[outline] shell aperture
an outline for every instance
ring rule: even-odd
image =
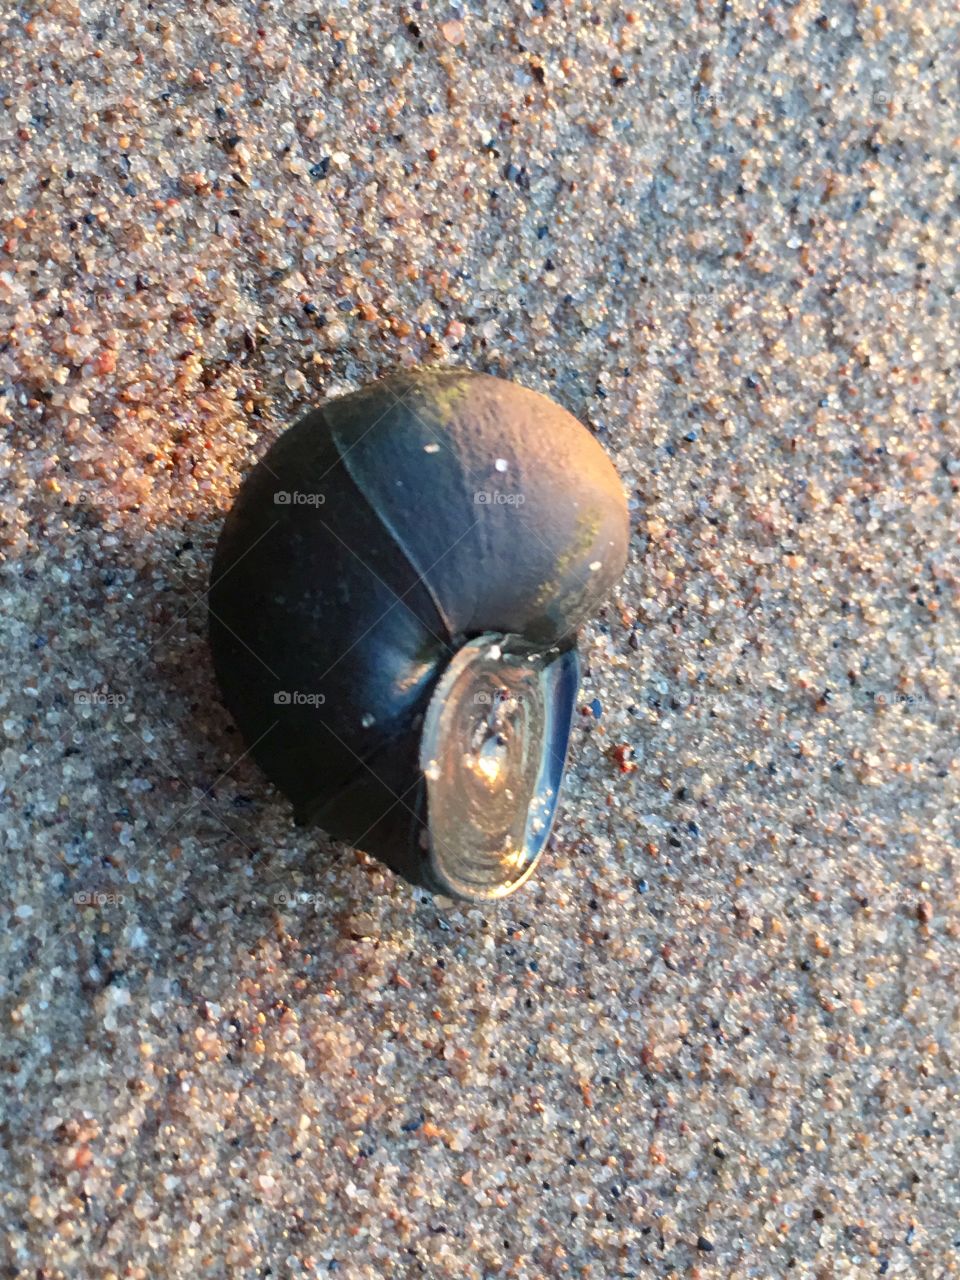
[[[426,780],[429,839],[429,873],[440,892],[477,901],[511,894],[532,873],[549,835],[558,801],[580,669],[575,649],[547,655],[514,637],[487,635],[465,644],[452,659],[432,696],[424,722],[419,761]]]

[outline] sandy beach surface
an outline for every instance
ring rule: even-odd
[[[0,6],[0,757],[0,1259],[2,1275],[38,1280],[217,1277],[716,1278],[960,1277],[960,1089],[958,375],[958,11],[948,3],[563,2],[439,4],[10,0]],[[582,636],[585,675],[563,811],[538,877],[499,908],[463,908],[412,890],[364,855],[293,828],[289,807],[252,764],[218,697],[206,645],[204,592],[214,543],[241,478],[287,423],[323,398],[412,364],[458,364],[499,374],[551,395],[590,427],[612,456],[631,500],[631,559],[623,584]]]

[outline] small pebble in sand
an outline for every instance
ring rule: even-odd
[[[452,20],[442,23],[440,29],[444,39],[451,45],[458,45],[464,42],[465,36],[465,28],[463,22],[458,20]]]

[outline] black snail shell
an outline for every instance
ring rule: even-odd
[[[218,541],[209,590],[211,647],[225,702],[264,772],[293,803],[297,823],[317,823],[332,836],[376,855],[408,880],[436,892],[476,901],[504,897],[529,877],[544,846],[555,814],[578,682],[576,631],[623,572],[628,538],[626,504],[617,474],[601,447],[575,417],[537,393],[494,377],[456,370],[398,374],[316,408],[281,435],[243,484]]]

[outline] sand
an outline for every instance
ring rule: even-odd
[[[0,251],[2,898],[0,1256],[9,1277],[590,1277],[960,1276],[960,914],[958,910],[958,365],[957,12],[950,4],[679,3],[326,4],[39,0],[0,8]],[[583,634],[584,682],[563,813],[537,878],[499,908],[462,908],[411,890],[365,856],[294,829],[288,806],[251,763],[216,694],[206,647],[203,591],[217,533],[242,476],[286,424],[312,404],[403,365],[466,364],[547,392],[591,427],[613,457],[631,499],[631,562],[620,589]]]

